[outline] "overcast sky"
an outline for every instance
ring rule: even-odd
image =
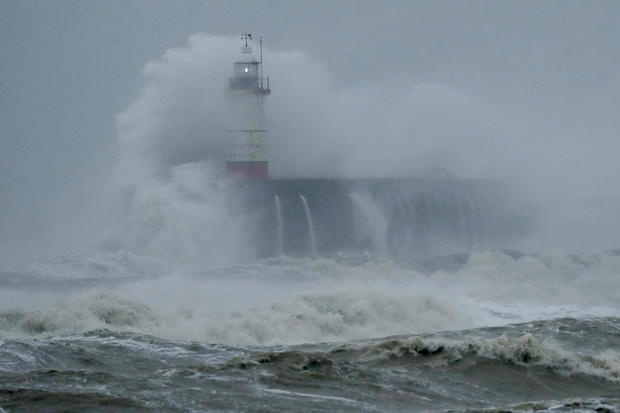
[[[57,198],[86,180],[93,183],[114,166],[116,138],[115,116],[124,111],[144,86],[141,71],[147,62],[158,59],[168,48],[185,45],[189,36],[196,33],[235,36],[245,29],[262,35],[271,51],[301,50],[326,67],[335,88],[352,88],[397,81],[441,84],[504,110],[514,111],[518,119],[536,119],[533,123],[583,143],[600,148],[602,164],[618,158],[620,136],[620,1],[333,1],[198,1],[96,0],[56,1],[0,0],[0,239],[1,261],[30,249],[49,224],[49,209],[58,208]]]

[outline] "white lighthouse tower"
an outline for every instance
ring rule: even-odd
[[[240,59],[234,63],[234,75],[230,78],[228,91],[235,111],[233,124],[229,132],[229,147],[227,159],[227,172],[229,176],[251,179],[269,179],[268,163],[263,146],[263,139],[266,133],[263,117],[263,98],[270,93],[269,78],[262,75],[262,38],[259,38],[260,54],[258,58],[252,54],[252,48],[248,45],[248,41],[253,41],[250,33],[244,32],[241,38],[243,42]]]

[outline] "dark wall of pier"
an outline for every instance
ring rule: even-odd
[[[295,256],[312,254],[312,237],[318,254],[327,254],[343,251],[360,251],[367,250],[401,259],[437,254],[470,251],[491,248],[506,248],[526,234],[529,220],[516,206],[510,189],[500,182],[488,180],[378,179],[274,179],[265,181],[240,182],[233,186],[235,203],[249,217],[248,228],[260,256],[266,257],[281,254]],[[302,196],[306,199],[313,228],[313,238],[310,233],[310,227]],[[278,218],[277,201],[280,205]]]

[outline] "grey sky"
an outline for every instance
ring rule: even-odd
[[[594,146],[608,157],[600,160],[607,165],[618,157],[620,98],[620,2],[614,1],[305,1],[18,1],[0,0],[0,264],[32,256],[28,251],[40,249],[41,238],[49,223],[50,210],[68,207],[56,201],[63,194],[86,181],[93,183],[114,166],[115,116],[124,110],[138,93],[143,82],[140,71],[148,61],[158,59],[167,48],[184,45],[189,35],[199,32],[231,36],[245,29],[261,33],[272,50],[300,49],[327,66],[335,87],[354,88],[364,84],[411,80],[443,84],[506,110],[514,110],[521,121],[531,116],[541,128],[549,128],[549,133],[583,142],[584,147]]]

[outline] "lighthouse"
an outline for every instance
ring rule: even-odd
[[[259,56],[254,55],[248,42],[252,41],[252,34],[244,32],[241,37],[242,41],[241,56],[233,65],[233,77],[229,79],[228,92],[234,112],[231,128],[229,130],[229,142],[227,160],[227,174],[232,177],[251,179],[268,179],[269,175],[268,164],[263,143],[266,132],[263,116],[263,103],[264,97],[270,94],[269,78],[262,75],[262,38],[259,38]]]

